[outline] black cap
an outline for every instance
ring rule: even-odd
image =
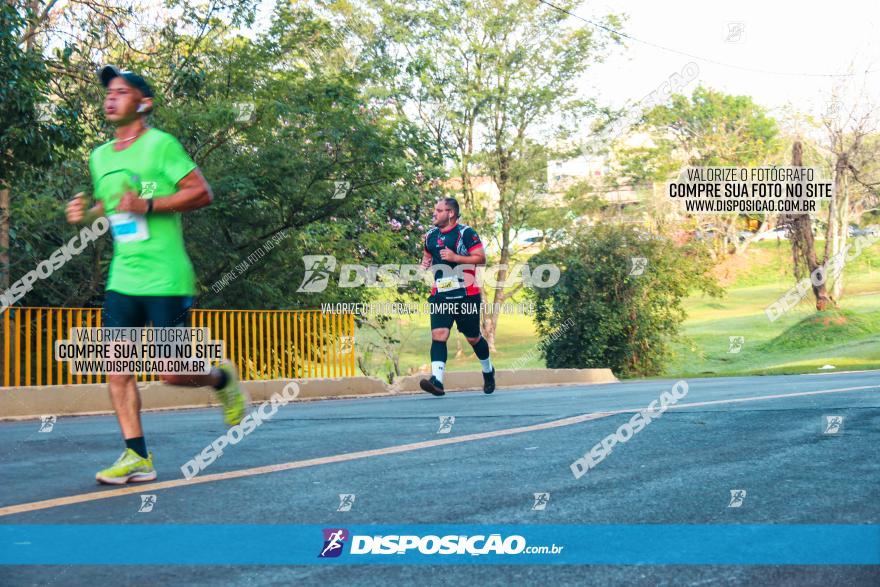
[[[99,76],[104,87],[108,86],[111,80],[117,77],[121,77],[131,86],[141,91],[144,97],[153,98],[153,92],[149,85],[143,77],[130,71],[122,71],[112,65],[106,65],[99,69]]]

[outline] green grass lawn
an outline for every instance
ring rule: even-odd
[[[723,302],[691,299],[688,304],[700,318],[690,317],[682,328],[686,341],[673,344],[674,355],[664,376],[693,376],[767,374],[785,374],[815,372],[825,365],[832,365],[838,369],[880,369],[880,294],[854,295],[843,300],[840,311],[817,312],[805,303],[771,324],[758,301],[772,301],[776,288],[762,286],[732,290]],[[731,347],[730,336],[743,336],[742,348]]]
[[[820,367],[831,364],[837,369],[880,369],[880,253],[876,244],[865,251],[846,268],[844,297],[838,311],[816,312],[811,292],[795,309],[771,323],[763,311],[795,284],[790,267],[790,250],[788,243],[760,242],[748,252],[750,262],[719,300],[695,294],[686,301],[688,317],[681,330],[686,340],[672,345],[674,356],[663,376],[690,376],[776,374],[819,372]],[[739,352],[731,352],[730,336],[742,336],[744,340]]]
[[[535,326],[530,316],[511,314],[500,317],[496,338],[499,346],[492,358],[497,369],[511,368],[515,365],[520,368],[545,368],[544,362],[537,353],[536,347],[539,341],[535,334]],[[400,361],[401,371],[405,374],[417,371],[421,368],[429,369],[431,340],[429,320],[428,316],[419,316],[410,320],[400,320],[400,334],[403,341]],[[470,346],[461,334],[454,328],[448,344],[448,355],[447,370],[462,371],[473,371],[481,369],[479,363]],[[369,332],[362,330],[358,333],[359,338],[369,336]],[[358,347],[364,346],[362,341]],[[459,342],[461,350],[459,354]]]
[[[819,367],[832,364],[836,370],[880,369],[880,242],[866,250],[846,268],[846,293],[838,310],[817,314],[811,294],[796,308],[773,322],[769,321],[763,310],[794,285],[788,243],[765,242],[754,245],[740,261],[735,278],[721,299],[695,295],[684,301],[688,316],[682,327],[683,340],[672,344],[673,357],[662,377],[717,376],[822,372]],[[526,356],[531,355],[521,368],[542,368],[544,363],[534,350],[539,341],[531,317],[522,315],[501,315],[496,340],[498,349],[492,358],[498,369],[509,368]],[[430,334],[428,316],[400,322],[400,333],[403,340],[400,366],[405,374],[429,365]],[[454,330],[449,345],[448,370],[478,370],[479,364],[465,339]],[[731,352],[730,336],[743,336],[743,344],[738,352]],[[458,339],[463,352],[457,357]],[[364,330],[358,336],[370,336]]]

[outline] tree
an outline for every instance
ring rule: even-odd
[[[635,129],[649,133],[650,143],[637,147],[620,146],[616,149],[617,161],[614,175],[633,184],[658,181],[665,182],[675,177],[683,166],[758,166],[775,162],[781,154],[777,123],[764,109],[747,96],[733,96],[700,86],[694,90],[691,97],[674,94],[669,103],[655,106],[646,112]],[[741,244],[737,236],[736,214],[711,216],[711,220],[724,219],[723,253],[731,246],[739,254],[748,246],[748,241]]]
[[[4,80],[0,88],[0,288],[5,290],[10,284],[9,238],[10,234],[10,193],[13,182],[28,170],[50,166],[64,150],[75,145],[80,140],[73,124],[77,112],[59,108],[51,108],[48,89],[50,74],[37,47],[28,41],[23,49],[19,41],[28,33],[28,16],[10,3],[3,3],[0,7],[0,79]]]
[[[857,89],[841,84],[834,88],[828,108],[820,121],[825,135],[816,145],[831,170],[835,192],[828,209],[824,255],[826,260],[839,257],[846,247],[851,219],[855,208],[864,208],[864,202],[876,201],[880,193],[880,169],[876,163],[880,153],[880,109],[869,97],[865,87]],[[844,274],[841,270],[830,285],[830,296],[836,303],[842,298],[844,289]]]
[[[86,164],[90,150],[111,136],[100,115],[101,87],[94,75],[94,63],[109,61],[144,73],[155,89],[157,108],[149,123],[177,136],[204,172],[216,195],[211,207],[184,216],[185,233],[200,285],[200,306],[215,308],[303,308],[330,301],[362,301],[376,294],[374,289],[330,287],[319,295],[296,292],[305,271],[303,255],[332,254],[343,263],[399,262],[418,248],[424,228],[422,200],[440,195],[423,181],[422,174],[435,174],[438,163],[426,155],[432,145],[422,131],[373,94],[374,63],[360,58],[345,42],[346,32],[308,6],[279,4],[269,28],[249,38],[240,35],[233,24],[249,20],[246,12],[231,13],[230,2],[207,14],[185,2],[176,13],[165,12],[139,29],[142,13],[125,30],[133,40],[120,36],[106,20],[75,14],[74,29],[84,28],[84,44],[71,50],[67,65],[43,58],[57,69],[50,87],[54,101],[82,105],[81,128],[86,137],[82,147],[40,173],[26,173],[16,183],[29,197],[13,202],[15,236],[10,244],[23,265],[32,268],[70,237],[75,229],[63,221],[63,204],[75,191],[91,189]],[[110,243],[102,243],[74,259],[24,299],[30,305],[96,305],[101,303]],[[246,274],[215,289],[211,287],[274,235],[289,234],[262,261],[249,266]],[[241,104],[252,104],[253,116],[238,117]],[[340,198],[334,198],[336,182],[349,183]],[[101,44],[88,44],[96,36]]]
[[[561,281],[552,288],[530,290],[536,302],[536,319],[548,368],[593,368],[608,367],[623,377],[651,376],[661,373],[669,353],[668,342],[677,336],[680,325],[686,317],[682,302],[691,291],[698,290],[714,296],[722,292],[709,272],[711,265],[708,253],[702,245],[676,246],[662,238],[646,238],[634,228],[609,224],[580,230],[569,244],[539,253],[534,259],[535,263],[553,263],[561,268]]]
[[[791,243],[794,275],[798,281],[810,275],[820,267],[816,254],[812,222],[808,214],[792,215],[782,214],[780,218],[780,225],[785,226]],[[830,301],[827,291],[826,282],[823,280],[818,283],[811,281],[818,311],[824,311]],[[792,150],[792,166],[803,167],[803,149],[800,141],[795,141]]]
[[[74,128],[82,142],[38,170],[34,165],[17,165],[13,191],[27,196],[13,199],[10,248],[22,272],[35,267],[78,230],[64,222],[64,203],[77,191],[92,191],[87,164],[89,151],[113,136],[101,113],[103,90],[95,75],[95,64],[111,63],[143,73],[153,86],[157,108],[148,123],[178,137],[211,183],[216,200],[208,208],[183,216],[188,251],[196,268],[200,307],[258,309],[315,308],[320,302],[367,301],[381,295],[383,290],[367,287],[342,288],[336,279],[321,293],[297,292],[305,272],[304,255],[334,255],[339,263],[383,264],[413,257],[424,233],[424,202],[441,194],[426,178],[442,173],[432,141],[397,108],[380,85],[389,62],[368,57],[348,30],[310,5],[279,2],[268,27],[244,36],[237,27],[253,22],[253,0],[213,0],[209,4],[173,0],[154,10],[140,5],[73,0],[67,3],[33,1],[26,25],[7,37],[31,45],[35,66],[48,72],[41,90],[59,113],[77,112]],[[100,306],[112,247],[107,237],[74,258],[28,293],[22,304],[44,306]],[[375,327],[385,355],[398,352],[393,320],[358,320],[362,332]],[[393,359],[387,373],[400,374]],[[4,61],[19,68],[18,59]],[[337,198],[337,184],[345,185]]]
[[[545,175],[546,154],[536,157],[536,144],[550,143],[547,139],[568,137],[593,104],[577,96],[577,81],[590,65],[601,60],[607,43],[620,39],[589,28],[569,28],[567,11],[572,11],[581,2],[566,0],[556,3],[559,10],[534,0],[460,0],[390,2],[386,0],[364,0],[366,14],[355,18],[379,23],[369,30],[367,41],[375,51],[396,60],[400,72],[395,87],[406,96],[437,144],[437,152],[449,157],[451,170],[461,178],[461,195],[468,220],[484,237],[484,241],[495,240],[499,251],[498,264],[505,268],[513,263],[515,232],[534,225],[534,215],[542,206],[535,204],[541,189],[535,177]],[[474,190],[473,177],[480,172],[490,176],[498,188],[498,203],[480,201]],[[483,331],[492,349],[498,313],[484,316]],[[511,292],[496,287],[491,303],[501,304]],[[619,19],[611,14],[602,22],[610,27],[619,26]],[[498,281],[506,281],[508,270],[501,269]]]

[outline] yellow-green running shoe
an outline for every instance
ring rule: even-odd
[[[148,453],[148,458],[144,458],[130,448],[126,449],[113,465],[96,473],[96,480],[100,483],[116,485],[121,485],[130,482],[142,482],[156,480],[157,474],[152,462],[152,453]]]
[[[215,391],[223,406],[224,420],[229,427],[234,426],[240,422],[244,417],[249,404],[249,399],[245,392],[239,385],[238,377],[235,369],[230,362],[224,361],[217,366],[226,374],[227,380],[225,387]]]

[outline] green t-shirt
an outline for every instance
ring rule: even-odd
[[[95,198],[103,202],[105,214],[111,216],[126,189],[138,192],[142,198],[158,198],[172,195],[177,192],[177,183],[197,167],[178,141],[168,133],[151,128],[126,149],[115,151],[111,140],[92,151],[89,163]],[[184,245],[181,213],[161,213],[146,214],[147,239],[124,242],[114,236],[114,250],[106,290],[128,295],[176,296],[195,296],[195,274]]]

